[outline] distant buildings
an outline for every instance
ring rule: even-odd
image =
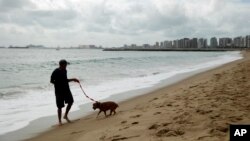
[[[232,47],[233,43],[232,45],[232,38],[219,38],[219,47],[223,48],[228,47]]]
[[[152,47],[148,44],[143,44],[143,48],[149,48]]]
[[[173,48],[178,48],[178,40],[174,40],[173,43]]]
[[[23,46],[13,46],[11,45],[7,48],[13,49],[11,48],[18,49],[26,49],[30,48],[35,49],[46,48],[42,45],[35,45],[29,44],[31,45]]]
[[[248,36],[239,36],[232,39],[233,38],[227,38],[229,37],[224,38],[220,38],[219,41],[219,47],[226,48],[250,48],[250,35],[246,35]]]
[[[190,39],[188,38],[184,38],[183,41],[184,41],[183,44],[184,42],[183,48],[190,48]]]
[[[164,48],[172,48],[173,46],[172,41],[164,41],[164,46],[163,44]]]
[[[250,48],[250,35],[246,36],[246,47],[249,48]]]
[[[210,47],[213,48],[217,48],[218,46],[218,42],[216,37],[212,37],[210,40]]]
[[[159,48],[159,42],[156,42],[155,45],[156,48]]]
[[[127,48],[129,46],[126,44],[124,44],[124,48]]]
[[[198,40],[198,48],[207,48],[207,39],[201,38]]]
[[[164,48],[164,42],[160,42],[160,47],[163,48]]]
[[[206,48],[212,48],[210,49],[217,48],[250,48],[250,35],[246,35],[248,36],[241,36],[233,38],[225,37],[221,38],[211,37],[210,39],[210,43],[208,46],[208,40],[205,38],[185,38],[173,40],[167,40],[159,42],[157,40],[154,45],[146,44],[141,45],[143,46],[138,46],[135,44],[131,44],[130,46],[126,45],[124,45],[124,48],[148,48],[146,49],[155,48],[164,49],[164,48],[168,49],[169,48],[188,48],[192,49],[199,48],[199,49]]]
[[[248,36],[242,37],[243,36],[235,37],[234,39],[226,37],[222,38],[219,38],[219,40],[215,37],[210,38],[210,45],[208,45],[207,39],[203,38],[198,38],[200,39],[195,38],[189,39],[190,38],[185,38],[177,40],[174,40],[171,42],[172,48],[209,48],[207,47],[214,48],[250,48],[250,35],[246,35]],[[164,46],[166,46],[165,43]],[[170,47],[169,45],[168,47]]]
[[[135,44],[131,44],[131,47],[135,47],[134,48],[138,46]]]
[[[28,48],[44,48],[44,46],[42,45],[34,45],[31,44],[26,46]]]
[[[184,39],[180,39],[179,41],[178,39],[178,48],[184,48]]]
[[[99,46],[99,47],[95,45],[79,45],[78,48],[81,49],[102,49],[102,46]],[[71,48],[76,48],[74,47],[73,47]]]
[[[191,48],[191,40],[188,38],[182,38],[184,39],[177,40],[177,47],[175,48]]]
[[[246,38],[245,38],[241,36],[234,38],[233,41],[233,46],[236,47],[242,47],[246,46]]]
[[[194,39],[191,39],[190,43],[190,47],[193,48],[198,48],[198,39],[196,38],[192,38]]]

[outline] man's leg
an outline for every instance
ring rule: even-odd
[[[58,112],[57,110],[58,114],[59,127],[60,126],[62,125],[61,118],[62,112],[61,108],[58,108]]]
[[[66,106],[66,111],[64,117],[65,120],[70,123],[71,122],[68,117],[68,114],[70,110],[73,103],[68,103],[67,108]]]

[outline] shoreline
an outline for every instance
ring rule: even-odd
[[[138,101],[135,99],[139,99],[141,98],[145,99],[145,97],[152,97],[153,94],[166,89],[169,88],[171,89],[171,87],[177,87],[174,85],[180,85],[184,82],[190,80],[188,79],[193,79],[193,77],[195,77],[208,73],[208,72],[216,70],[237,62],[239,62],[244,59],[239,59],[241,60],[238,60],[224,64],[211,68],[207,68],[204,70],[198,70],[198,74],[196,71],[183,74],[180,75],[187,75],[183,77],[180,76],[178,81],[178,79],[176,79],[171,81],[170,84],[163,83],[157,84],[158,85],[154,88],[146,88],[139,90],[134,90],[127,92],[123,92],[126,93],[131,93],[129,92],[136,93],[142,93],[140,94],[129,98],[118,103],[123,106],[119,106],[122,107],[128,103],[133,103],[133,101]],[[35,138],[27,139],[33,141],[33,139],[37,140],[41,136],[47,135],[45,134],[50,134],[50,132],[56,132],[53,130],[57,130],[57,127],[52,129],[49,127],[47,127],[51,129],[47,129],[44,133],[41,133],[40,135],[33,137]],[[94,118],[96,113],[91,112],[86,115],[83,116],[85,117],[79,116],[81,117],[80,120],[87,120],[91,117],[94,121],[96,119]],[[52,116],[48,117],[43,117],[44,121],[48,122],[50,118],[51,119],[55,120],[53,119],[57,116]],[[70,116],[73,115],[78,112],[82,111],[82,108],[79,108],[81,109],[70,113]],[[108,100],[118,100],[115,97],[119,97],[119,93],[118,95],[114,95],[114,97],[115,98],[108,98]],[[68,128],[68,126],[75,126],[73,125],[79,122],[78,120],[77,122],[76,122],[72,124],[66,124],[67,127],[61,127],[64,128]],[[87,108],[85,104],[80,106],[83,107],[87,109],[90,108],[91,108],[92,111],[92,108],[90,104]],[[32,122],[37,122],[42,119],[39,119]],[[38,128],[34,126],[31,128],[36,128],[36,129]],[[169,81],[168,79],[165,81]],[[120,111],[119,108],[118,111]],[[44,119],[46,118],[48,118],[48,119]]]

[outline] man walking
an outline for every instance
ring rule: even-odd
[[[69,87],[69,82],[73,81],[79,83],[79,80],[75,78],[71,79],[68,79],[67,76],[67,72],[66,68],[69,63],[65,60],[64,59],[59,61],[59,68],[56,68],[52,73],[50,82],[54,84],[55,90],[56,103],[58,110],[58,114],[59,126],[62,125],[61,117],[62,113],[62,109],[65,105],[63,104],[66,103],[67,105],[65,113],[63,117],[67,122],[71,122],[68,117],[68,114],[74,101],[74,100]]]

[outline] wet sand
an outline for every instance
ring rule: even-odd
[[[53,127],[53,129],[26,141],[81,141],[85,140],[90,141],[136,141],[140,140],[147,141],[163,141],[167,140],[176,141],[229,141],[229,124],[250,124],[250,75],[250,52],[243,52],[245,58],[199,74],[172,85],[163,88],[142,96],[137,97],[119,104],[116,115],[105,118],[102,112],[98,118],[96,118],[96,113],[88,116],[69,124],[66,124],[60,127]]]

